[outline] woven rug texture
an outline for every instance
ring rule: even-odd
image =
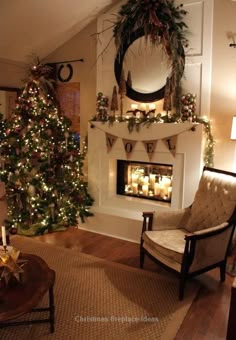
[[[56,280],[54,288],[55,308],[55,332],[50,334],[49,323],[23,326],[11,326],[0,330],[0,338],[6,340],[50,339],[61,340],[68,339],[77,340],[145,340],[173,340],[186,314],[198,291],[198,285],[194,282],[188,282],[184,300],[180,302],[178,298],[178,278],[158,274],[107,261],[69,249],[49,245],[28,237],[14,236],[11,240],[11,244],[24,253],[34,254],[39,256],[45,260],[50,268],[56,271]],[[27,319],[48,316],[42,311],[39,316],[35,313],[28,313],[20,319]],[[40,307],[48,305],[48,293],[41,302]]]

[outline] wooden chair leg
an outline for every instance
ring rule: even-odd
[[[50,332],[53,333],[54,331],[54,323],[55,313],[54,298],[53,287],[52,285],[49,289],[49,312],[50,328]]]
[[[143,268],[144,262],[145,253],[141,242],[140,249],[140,268]]]
[[[226,261],[224,261],[220,266],[220,276],[221,282],[224,282],[225,280],[226,264]]]
[[[179,299],[180,301],[183,300],[184,296],[184,292],[186,280],[185,275],[182,275],[182,273],[180,278],[179,285]]]

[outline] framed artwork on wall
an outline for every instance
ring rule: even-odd
[[[72,83],[68,82],[70,83],[61,83],[57,84],[57,93],[60,106],[62,113],[72,121],[72,124],[71,129],[77,132],[80,132],[80,83],[76,82],[77,83]]]

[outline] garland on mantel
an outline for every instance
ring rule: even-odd
[[[138,118],[134,116],[135,117],[113,116],[109,116],[105,118],[107,119],[102,120],[98,119],[96,115],[91,121],[99,121],[103,123],[108,123],[111,127],[115,121],[120,123],[125,122],[127,123],[127,127],[130,133],[135,130],[138,132],[140,131],[140,127],[143,126],[149,127],[152,123],[184,123],[187,119],[182,118],[177,114],[172,114],[171,116],[167,115],[169,114],[163,115],[159,113],[154,117],[142,117]],[[206,137],[204,152],[204,157],[203,159],[205,166],[214,167],[214,148],[215,142],[211,130],[211,124],[207,119],[195,116],[194,115],[194,119],[190,122],[194,123],[198,123],[203,124]]]

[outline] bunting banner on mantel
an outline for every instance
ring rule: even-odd
[[[131,155],[134,149],[136,142],[135,140],[122,139],[123,143],[127,158],[129,158]]]
[[[175,158],[177,146],[178,135],[175,135],[160,139],[161,140],[162,140],[167,147],[171,153]],[[158,139],[154,140],[149,140],[141,141],[143,144],[150,161],[151,161],[152,158],[154,154],[158,140]],[[130,157],[135,147],[136,142],[138,141],[126,139],[122,139],[122,140],[127,158]],[[108,133],[105,133],[106,137],[106,140],[107,152],[110,152],[114,145],[116,141],[119,137],[116,136]]]
[[[166,138],[164,138],[164,141],[167,147],[173,156],[175,157],[176,153],[176,149],[177,143],[178,135],[174,135]]]
[[[118,137],[108,133],[106,133],[106,140],[107,152],[111,152],[110,151],[115,143]]]
[[[143,141],[143,144],[148,155],[150,161],[151,161],[154,154],[155,150],[158,140],[149,140],[147,141]]]

